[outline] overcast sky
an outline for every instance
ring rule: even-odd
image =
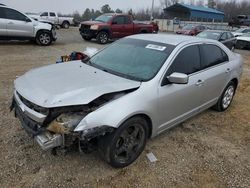
[[[113,10],[114,9],[119,8],[125,11],[126,11],[130,8],[136,9],[137,10],[141,8],[151,8],[152,2],[152,0],[0,0],[0,2],[24,12],[34,12],[34,13],[48,10],[53,11],[64,13],[71,13],[76,10],[78,10],[81,14],[87,8],[99,9],[105,4],[109,4]],[[155,0],[156,7],[160,5],[160,0]]]

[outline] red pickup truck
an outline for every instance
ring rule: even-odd
[[[82,22],[79,30],[81,35],[83,39],[88,41],[94,38],[96,38],[99,43],[102,44],[106,44],[109,40],[110,39],[115,39],[120,38],[131,35],[141,33],[157,33],[158,31],[158,25],[155,23],[146,24],[144,23],[135,23],[130,15],[122,14],[118,14],[112,13],[114,14],[104,14],[96,18],[95,20],[91,21]]]

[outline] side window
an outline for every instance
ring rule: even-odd
[[[125,17],[123,16],[118,16],[113,19],[113,23],[115,23],[119,25],[121,25],[125,23]]]
[[[232,35],[229,31],[227,34],[227,35],[229,39],[234,38],[233,33]]]
[[[221,40],[227,40],[228,39],[227,34],[228,33],[223,33],[221,37]]]
[[[45,12],[40,15],[41,16],[48,16],[48,12]]]
[[[131,19],[130,18],[126,16],[125,19],[125,24],[131,24]]]
[[[1,7],[0,8],[0,18],[5,18],[5,8]]]
[[[201,65],[202,63],[202,69],[203,69],[222,63],[228,61],[228,57],[226,53],[220,48],[218,46],[207,44],[203,44],[205,45],[200,45],[201,49],[201,54],[202,60]]]
[[[56,17],[55,13],[51,12],[50,13],[51,18],[52,17]]]
[[[7,8],[5,10],[6,18],[8,19],[15,20],[24,21],[26,20],[26,16],[25,16],[19,12],[15,10]]]
[[[200,61],[200,54],[198,45],[193,45],[195,46],[191,46],[187,47],[180,52],[175,59],[169,68],[167,72],[167,74],[168,76],[173,73],[175,72],[187,74],[191,74],[200,70],[201,66]]]

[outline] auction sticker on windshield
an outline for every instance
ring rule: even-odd
[[[165,46],[153,45],[154,44],[149,44],[145,47],[148,49],[151,49],[160,51],[164,51],[166,48]]]

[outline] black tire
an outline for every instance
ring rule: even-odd
[[[36,40],[35,38],[37,44],[40,45],[45,46],[49,46],[52,42],[52,34],[48,31],[39,31],[36,36]]]
[[[233,100],[234,95],[236,90],[236,84],[232,81],[231,80],[224,90],[218,101],[214,107],[212,108],[215,109],[217,111],[222,112],[228,109],[231,104]]]
[[[70,25],[68,21],[64,21],[62,24],[62,28],[67,29],[69,29]]]
[[[86,41],[90,41],[92,38],[93,37],[89,37],[83,36],[85,37],[81,37]]]
[[[111,134],[104,136],[99,142],[99,147],[101,154],[108,164],[110,164],[112,167],[119,168],[125,167],[129,165],[137,159],[144,149],[148,136],[149,131],[146,119],[139,117],[134,117],[130,119],[125,122],[116,130]]]
[[[102,31],[100,32],[99,32],[96,38],[98,42],[98,43],[103,44],[107,44],[109,39],[109,34],[107,32],[103,31]]]

